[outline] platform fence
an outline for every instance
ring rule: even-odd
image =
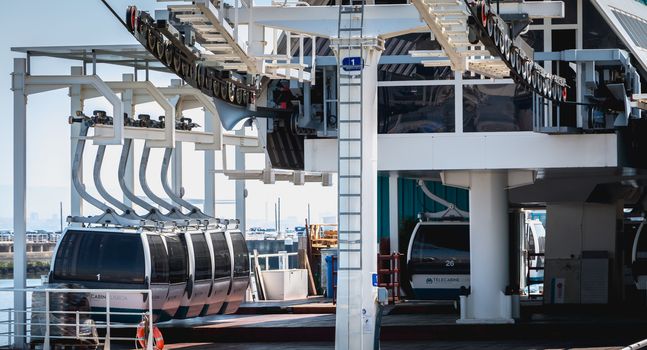
[[[154,324],[153,316],[152,293],[150,289],[94,289],[72,288],[37,288],[20,289],[14,288],[0,288],[0,298],[6,298],[9,294],[13,299],[21,294],[26,299],[26,310],[18,310],[11,308],[0,309],[0,349],[9,349],[20,348],[21,343],[31,348],[38,346],[45,350],[53,349],[57,346],[79,346],[109,350],[112,342],[129,343],[135,348],[143,348],[142,343],[146,345],[145,349],[153,350],[154,340],[152,331]],[[142,299],[141,311],[126,311],[122,308],[112,305],[125,298],[135,296]],[[139,325],[144,327],[147,334],[145,338],[137,338],[136,331]],[[124,336],[124,329],[133,329],[132,337]],[[98,307],[92,303],[99,303]],[[113,331],[118,334],[113,336]]]

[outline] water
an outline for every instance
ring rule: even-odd
[[[13,308],[14,297],[12,292],[0,291],[0,347],[8,345],[9,338],[6,333],[8,330],[8,324],[3,322],[8,320],[9,315],[6,309]],[[0,289],[11,288],[13,287],[13,279],[0,279]],[[31,287],[34,286],[39,286],[42,284],[40,279],[27,279],[27,286]],[[31,293],[27,293],[27,298],[28,308],[31,303]]]

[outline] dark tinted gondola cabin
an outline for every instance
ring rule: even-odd
[[[417,299],[444,300],[451,300],[458,299],[461,287],[470,287],[470,281],[469,222],[433,222],[420,222],[415,226],[409,243],[407,261],[413,291]]]

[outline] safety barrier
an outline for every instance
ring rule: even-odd
[[[264,254],[258,254],[257,257],[259,260],[264,259],[264,270],[270,270],[270,263],[269,265],[270,258],[278,258],[278,269],[289,269],[289,256],[296,256],[299,254],[296,252],[279,251],[278,253]],[[254,254],[250,254],[249,260],[250,266],[254,266],[253,261],[255,258]]]
[[[13,308],[0,309],[0,348],[16,348],[21,344],[40,345],[47,350],[59,345],[70,346],[98,346],[109,350],[112,342],[133,342],[136,348],[144,343],[147,349],[154,349],[153,332],[149,332],[144,339],[137,339],[135,329],[139,328],[154,329],[153,320],[153,316],[152,293],[150,289],[100,289],[35,287],[22,289],[8,288],[0,288],[0,299],[9,300],[6,296],[26,298],[26,310],[17,310]],[[111,305],[134,295],[141,300],[141,311],[123,311],[122,307]],[[115,336],[111,335],[111,331],[118,329],[133,329],[133,337]],[[145,320],[149,324],[142,325],[141,320]]]

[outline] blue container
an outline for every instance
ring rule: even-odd
[[[327,270],[326,268],[327,274],[326,297],[331,298],[335,297],[334,296],[334,285],[336,285],[336,277],[337,267],[336,258],[334,264],[333,261],[333,256],[327,256],[325,259],[327,266]],[[333,270],[335,273],[335,282],[333,285]]]

